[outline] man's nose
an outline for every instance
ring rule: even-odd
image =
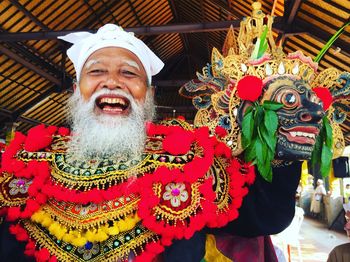
[[[111,74],[109,75],[108,75],[106,80],[104,84],[104,88],[105,87],[109,89],[116,89],[123,88],[124,84],[123,83],[117,75],[113,75]]]

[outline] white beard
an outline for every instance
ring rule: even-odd
[[[88,160],[92,158],[103,158],[117,156],[119,157],[128,155],[133,158],[141,155],[144,149],[146,137],[145,123],[152,120],[154,115],[154,103],[152,91],[148,88],[144,104],[137,103],[131,95],[120,90],[101,89],[92,95],[89,101],[85,102],[82,98],[79,91],[79,86],[76,91],[68,100],[68,118],[71,123],[73,135],[68,145],[67,153],[75,159],[82,160]],[[130,114],[126,116],[116,116],[96,114],[95,109],[95,99],[102,94],[112,94],[121,95],[130,100]]]

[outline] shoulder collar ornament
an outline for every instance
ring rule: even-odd
[[[149,137],[144,155],[140,159],[120,161],[107,160],[103,163],[82,165],[70,162],[64,152],[64,143],[68,133],[63,134],[56,128],[40,126],[30,130],[27,137],[18,132],[3,156],[3,173],[0,196],[0,203],[7,211],[7,219],[14,222],[10,229],[19,241],[27,241],[25,254],[34,255],[39,261],[72,261],[113,261],[117,259],[125,260],[131,253],[140,261],[148,261],[162,251],[166,245],[170,245],[173,239],[190,238],[194,232],[206,226],[215,227],[224,225],[238,216],[238,209],[247,190],[246,186],[254,181],[254,168],[230,157],[230,149],[214,137],[209,136],[208,128],[192,130],[183,121],[177,120],[158,125],[150,124],[148,130]],[[33,144],[29,139],[34,137],[37,142]],[[40,148],[32,148],[39,143]],[[173,126],[176,121],[179,125]]]

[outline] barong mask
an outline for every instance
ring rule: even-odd
[[[322,106],[322,102],[312,90],[308,84],[302,80],[297,80],[287,76],[279,76],[274,79],[268,81],[264,86],[264,91],[260,103],[264,101],[273,101],[279,103],[284,106],[279,109],[276,112],[278,118],[277,139],[275,159],[295,160],[302,159],[310,159],[315,142],[322,126],[322,119],[325,113]],[[244,113],[247,106],[251,105],[251,101],[243,101],[240,106],[238,112],[238,122],[242,123]]]
[[[215,47],[212,51],[211,63],[204,67],[201,74],[197,72],[198,79],[192,80],[181,87],[180,94],[192,100],[193,104],[198,111],[194,120],[194,126],[208,126],[214,135],[220,127],[227,131],[225,135],[220,134],[220,139],[225,142],[231,147],[233,155],[237,156],[243,153],[246,161],[254,161],[259,171],[267,180],[271,180],[271,163],[281,162],[276,160],[285,160],[289,161],[310,159],[312,155],[322,155],[327,161],[334,157],[340,156],[344,148],[344,139],[339,124],[345,120],[348,109],[348,102],[345,98],[349,95],[350,83],[350,74],[333,68],[326,69],[322,72],[317,72],[318,64],[298,51],[287,54],[283,52],[282,47],[275,44],[272,32],[273,17],[262,13],[260,3],[256,2],[253,6],[252,17],[246,17],[241,23],[237,38],[232,27],[229,30],[221,54]],[[319,142],[316,137],[322,137]]]

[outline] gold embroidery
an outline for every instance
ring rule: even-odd
[[[85,205],[62,202],[58,202],[52,199],[42,208],[46,213],[50,214],[51,217],[58,221],[65,226],[70,227],[74,227],[80,229],[84,229],[96,226],[100,224],[106,223],[110,220],[119,219],[134,212],[137,208],[137,204],[139,201],[139,197],[132,195],[125,197],[121,197],[117,199],[103,202],[98,204],[93,204]],[[92,205],[94,205],[92,210],[88,210]]]
[[[49,233],[56,237],[57,239],[62,240],[75,246],[82,246],[89,242],[93,242],[93,243],[105,241],[110,236],[116,235],[122,232],[130,230],[141,220],[137,215],[133,214],[126,216],[122,219],[118,220],[111,220],[93,227],[86,228],[83,230],[79,227],[68,227],[62,224],[60,220],[53,220],[49,213],[42,210],[40,210],[32,215],[31,220],[39,224],[43,227],[47,229]]]
[[[186,218],[187,218],[196,213],[197,210],[200,206],[200,200],[202,199],[201,195],[199,191],[199,186],[202,184],[198,182],[191,184],[191,203],[185,208],[178,211],[175,210],[164,205],[159,204],[159,205],[154,207],[154,213],[167,221],[172,220],[170,221],[174,221],[175,225],[178,220],[181,220],[183,223]],[[160,191],[162,187],[158,185],[153,188],[158,196],[162,195]]]
[[[26,201],[28,196],[27,193],[21,194],[23,193],[11,195],[10,192],[11,190],[10,185],[13,180],[17,179],[17,178],[10,174],[6,172],[3,172],[1,177],[0,175],[0,207],[11,206],[17,206],[25,204]],[[22,179],[26,181],[28,180]]]
[[[79,247],[75,247],[54,238],[37,225],[29,221],[23,221],[25,229],[27,230],[31,237],[35,239],[38,244],[43,248],[47,248],[52,255],[55,255],[58,260],[63,262],[68,261],[77,261],[81,262],[86,261],[94,262],[103,261],[109,262],[125,259],[132,252],[138,254],[143,251],[145,244],[159,240],[158,236],[145,228],[139,223],[136,228],[111,237],[99,245],[99,253],[88,259],[82,258],[83,254],[78,252]],[[116,247],[115,243],[121,243]],[[130,238],[129,242],[127,239],[128,235]],[[139,230],[139,235],[137,232]]]
[[[221,212],[225,211],[228,207],[229,202],[231,199],[229,193],[230,188],[229,187],[230,182],[230,178],[225,169],[228,165],[224,159],[220,158],[215,158],[213,164],[210,168],[207,174],[208,176],[212,176],[213,178],[213,184],[214,190],[216,193],[216,198],[215,203],[218,207],[218,211]]]

